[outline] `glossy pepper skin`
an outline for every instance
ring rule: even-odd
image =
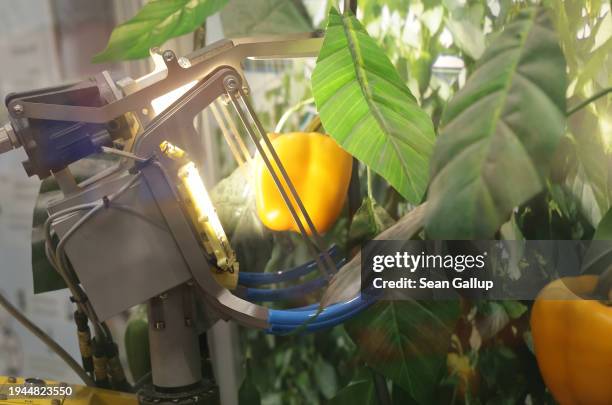
[[[341,212],[345,201],[350,180],[352,165],[352,157],[346,152],[330,137],[324,134],[295,132],[277,135],[271,134],[271,141],[284,167],[318,232],[323,233],[331,227]],[[272,177],[261,156],[257,154],[255,158],[255,190],[257,213],[264,226],[276,231],[299,231]],[[298,213],[300,212],[296,203],[292,200],[293,205]],[[287,195],[291,195],[287,186],[283,181]],[[307,230],[306,222],[301,218]]]
[[[532,309],[531,318],[531,327],[534,346],[539,367],[545,382],[557,401],[563,405],[586,404],[591,405],[612,404],[612,308],[596,300],[588,300],[581,298],[590,294],[596,286],[598,280],[597,276],[586,275],[577,277],[569,277],[557,280],[546,286],[540,293]]]

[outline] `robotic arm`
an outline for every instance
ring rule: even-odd
[[[104,320],[139,303],[148,302],[153,386],[139,394],[140,403],[160,403],[154,400],[196,398],[207,389],[201,382],[199,350],[194,324],[194,297],[198,297],[220,317],[278,334],[326,328],[341,323],[370,304],[360,297],[322,309],[317,305],[289,310],[273,310],[254,302],[286,299],[321,288],[343,263],[335,249],[326,249],[247,97],[248,85],[241,65],[244,58],[284,58],[316,56],[322,41],[317,33],[253,39],[223,40],[179,59],[172,51],[151,50],[157,69],[138,80],[125,79],[115,83],[107,71],[78,84],[9,95],[5,101],[11,121],[0,129],[0,153],[22,146],[29,159],[22,163],[28,175],[43,179],[53,174],[64,193],[64,198],[51,204],[46,225],[48,256],[71,289],[74,300],[90,321],[104,333]],[[230,243],[223,230],[195,163],[189,159],[198,149],[199,135],[193,124],[196,115],[209,107],[221,126],[230,150],[240,165],[251,159],[240,133],[245,133],[262,157],[313,256],[313,261],[281,273],[254,274],[241,272]],[[68,165],[100,152],[120,155],[121,164],[78,185]],[[318,269],[322,276],[301,285],[278,290],[260,288],[264,285],[299,278]],[[57,245],[52,244],[52,232],[60,239]],[[229,110],[238,118],[234,123]]]

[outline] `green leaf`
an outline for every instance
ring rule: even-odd
[[[477,60],[480,58],[485,50],[485,36],[482,28],[485,10],[484,5],[479,2],[475,2],[472,4],[467,3],[445,0],[441,2],[448,11],[449,15],[446,20],[446,26],[452,34],[454,41],[459,48],[472,59]]]
[[[315,371],[314,376],[318,387],[322,395],[327,399],[333,398],[338,389],[337,384],[337,379],[336,372],[334,368],[329,362],[325,360],[321,357],[318,357],[315,366]]]
[[[557,144],[564,131],[565,123],[565,62],[555,34],[546,15],[533,8],[523,11],[494,39],[465,85],[452,99],[443,115],[441,134],[437,141],[432,162],[432,181],[428,194],[429,208],[426,220],[426,230],[429,237],[436,239],[475,239],[492,237],[499,227],[507,221],[513,208],[529,199],[541,190]]]
[[[354,215],[349,232],[349,244],[352,246],[358,245],[368,240],[370,240],[378,234],[391,226],[395,222],[387,212],[376,201],[369,197],[365,197],[361,205]]]
[[[330,11],[326,35],[312,77],[313,95],[325,130],[346,150],[384,178],[406,199],[415,204],[420,202],[428,183],[429,160],[431,155],[435,136],[431,119],[419,106],[385,54],[353,15],[340,15],[333,7]]]
[[[274,246],[271,232],[262,224],[257,215],[253,187],[250,180],[252,176],[252,164],[248,163],[239,167],[226,178],[220,181],[211,191],[210,195],[222,225],[232,246],[235,250],[242,271],[259,272],[263,271],[270,258]]]
[[[143,58],[148,57],[150,48],[160,46],[168,39],[192,32],[204,23],[206,18],[219,11],[229,0],[151,0],[144,5],[135,17],[116,27],[113,31],[105,50],[92,58],[93,63]]]
[[[612,241],[612,210],[609,210],[600,222],[593,238],[595,240],[608,240]]]
[[[329,401],[329,405],[354,405],[358,404],[369,405],[377,405],[378,401],[376,395],[375,387],[372,378],[371,373],[366,369],[359,369],[356,374],[356,375],[347,386],[341,389],[334,398]]]
[[[247,369],[246,375],[244,380],[241,385],[238,394],[238,403],[241,405],[261,405],[261,396],[258,389],[253,380],[252,375],[249,364],[251,362],[247,361],[246,369]]]
[[[308,32],[312,30],[312,26],[309,19],[299,10],[294,1],[280,0],[232,0],[220,13],[224,35],[227,37],[234,37],[249,36],[267,34],[278,34]]]
[[[508,300],[504,301],[501,301],[501,303],[511,319],[518,319],[527,311],[527,307],[522,303],[518,301],[512,300]]]
[[[610,262],[612,255],[612,208],[604,215],[599,224],[593,237],[593,241],[600,241],[591,244],[588,249],[584,258],[582,272],[590,274],[600,274],[610,266]],[[607,243],[602,241],[611,241]]]
[[[361,284],[361,254],[357,253],[349,262],[345,264],[333,278],[323,296],[321,300],[321,306],[325,307],[333,303],[337,302],[350,300],[360,292]],[[374,238],[378,240],[406,240],[410,239],[421,230],[423,226],[424,218],[427,207],[427,202],[415,208],[405,215],[396,223]]]
[[[475,60],[478,60],[482,55],[485,50],[485,37],[481,28],[475,23],[466,19],[454,19],[450,18],[446,23],[447,28],[450,30],[458,47],[470,57]]]
[[[368,365],[391,380],[405,390],[420,404],[436,403],[435,399],[439,381],[445,370],[447,352],[449,348],[452,331],[459,316],[459,301],[431,301],[427,302],[411,301],[380,301],[346,324],[347,329],[357,346],[360,355]]]
[[[609,136],[602,127],[601,123],[606,122],[608,118],[606,108],[599,114],[591,108],[585,108],[571,117],[568,121],[568,126],[571,133],[571,137],[574,141],[574,154],[577,165],[576,169],[566,179],[570,189],[579,201],[583,212],[590,220],[592,226],[596,227],[601,217],[612,205],[612,154],[607,145],[607,140]]]

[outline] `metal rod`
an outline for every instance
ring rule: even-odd
[[[245,161],[249,161],[251,157],[247,147],[246,146],[240,135],[240,133],[234,122],[234,121],[230,115],[226,105],[222,102],[217,101],[222,112],[224,116],[227,121],[232,133],[235,137],[238,144],[241,150],[245,157]]]
[[[294,186],[286,171],[267,134],[252,107],[248,102],[242,89],[238,89],[243,103],[247,109],[251,118],[259,132],[261,137],[264,141],[269,150],[291,193],[306,222],[309,227],[319,253],[322,254],[325,261],[331,270],[332,273],[335,273],[336,268],[335,264],[328,254],[326,249],[324,247],[324,242],[313,223]]]
[[[244,160],[237,149],[232,136],[230,135],[228,130],[223,119],[220,114],[215,105],[215,102],[210,104],[211,111],[220,128],[223,135],[229,147],[231,152],[235,159],[237,163],[241,166],[244,164]]]
[[[321,271],[323,276],[328,277],[335,272],[335,265],[325,250],[322,248],[321,239],[299,196],[263,128],[256,116],[250,105],[246,100],[244,93],[239,88],[236,93],[231,93],[228,89],[228,95],[233,105],[240,117],[256,147],[260,153],[274,180],[280,193],[310,250]],[[263,147],[254,133],[251,124],[244,111],[237,100],[238,95],[249,114],[250,119],[255,125],[260,135],[267,147],[300,210],[310,229],[314,240],[311,240],[290,198],[280,180]],[[323,263],[319,258],[323,256]]]

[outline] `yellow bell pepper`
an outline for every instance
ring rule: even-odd
[[[532,309],[531,318],[531,327],[535,352],[540,370],[546,384],[560,405],[573,405],[584,404],[595,405],[612,404],[612,308],[597,300],[589,300],[581,298],[591,294],[597,285],[598,277],[591,275],[563,278],[552,282],[541,291]]]
[[[277,135],[271,134],[271,141],[284,167],[318,232],[323,233],[330,228],[341,213],[346,197],[351,175],[352,159],[332,138],[324,134],[295,132]],[[276,231],[299,230],[272,177],[261,157],[258,153],[255,159],[255,190],[257,213],[264,226]],[[285,182],[279,175],[284,188],[289,196],[291,195]],[[293,207],[300,213],[295,201],[291,199]],[[309,232],[304,219],[300,214],[300,218]]]

